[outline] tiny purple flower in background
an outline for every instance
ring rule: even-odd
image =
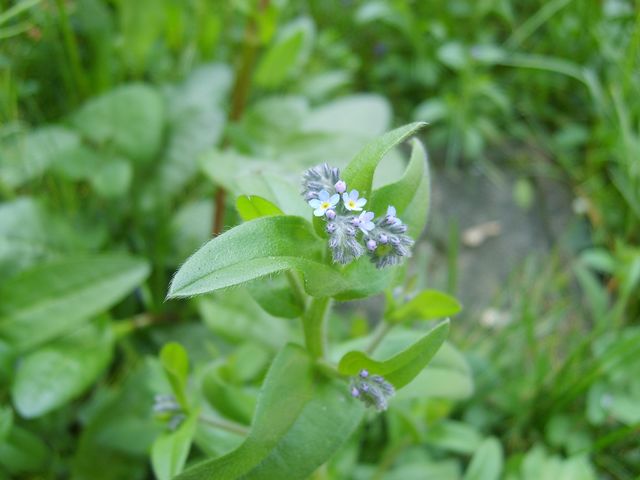
[[[369,239],[366,244],[368,250],[370,251],[374,251],[377,247],[377,243],[375,240],[371,239]]]
[[[368,370],[364,369],[363,369],[359,372],[359,376],[362,378],[366,378],[370,375],[369,374]]]
[[[351,391],[351,395],[355,398],[360,396],[360,392],[357,387],[352,387]]]
[[[337,228],[337,226],[333,223],[328,223],[326,227],[326,229],[327,233],[331,234],[335,232]]]
[[[346,183],[342,180],[339,180],[335,185],[335,189],[337,193],[341,194],[345,192],[347,187]]]
[[[348,193],[343,193],[342,196],[343,203],[346,209],[350,211],[362,211],[362,207],[366,204],[367,200],[364,198],[359,198],[359,193],[357,190],[353,190],[347,194]]]
[[[336,218],[336,214],[335,210],[330,209],[326,211],[326,214],[325,214],[328,220],[333,220]]]
[[[378,238],[379,242],[382,244],[387,244],[388,242],[388,238],[386,234],[380,234]]]
[[[375,228],[375,225],[372,220],[373,220],[374,216],[373,212],[363,211],[359,216],[352,219],[352,224],[356,227],[360,229],[365,235],[370,231]]]
[[[314,209],[314,216],[320,217],[324,215],[327,210],[332,209],[339,201],[339,195],[335,194],[331,196],[329,194],[326,190],[321,190],[318,195],[318,198],[309,200],[308,203]]]

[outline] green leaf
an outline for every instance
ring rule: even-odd
[[[295,274],[288,272],[272,275],[267,277],[254,280],[247,284],[247,288],[253,298],[265,311],[274,316],[282,318],[297,318],[301,316],[304,310],[305,306],[302,300],[292,292],[291,284],[287,276]]]
[[[91,385],[107,366],[111,360],[113,348],[113,336],[106,320],[97,325],[88,325],[68,336],[60,339],[23,357],[20,363],[11,389],[12,399],[16,409],[23,417],[30,418],[37,417],[56,409],[82,394]]]
[[[304,18],[295,21],[286,28],[276,41],[265,54],[258,65],[255,76],[255,81],[257,85],[264,87],[271,88],[278,87],[304,61],[305,54],[310,48],[314,33],[314,24],[308,19]]]
[[[449,329],[449,321],[446,320],[435,327],[419,340],[408,348],[388,359],[383,361],[378,361],[368,357],[365,353],[358,351],[349,352],[341,358],[338,368],[339,372],[345,375],[357,375],[360,370],[366,369],[373,373],[383,376],[398,389],[406,385],[414,379],[431,360],[446,339]]]
[[[12,188],[16,188],[46,172],[49,167],[61,160],[78,146],[80,139],[73,131],[57,126],[51,126],[35,130],[22,137],[14,138],[0,143],[0,150],[2,154],[0,158],[0,184],[5,184]]]
[[[160,353],[160,359],[166,375],[178,402],[184,410],[188,410],[189,407],[186,395],[186,385],[189,368],[188,354],[182,345],[176,342],[171,342],[164,345]]]
[[[161,144],[164,121],[164,102],[159,93],[151,87],[141,84],[132,84],[117,88],[84,104],[72,120],[75,127],[85,137],[91,141],[106,148],[114,147],[117,152],[136,160],[149,161],[158,150]]]
[[[336,289],[332,281],[341,281],[337,271],[316,261],[321,253],[322,244],[312,232],[309,223],[298,217],[286,216],[275,216],[256,219],[245,223],[211,240],[187,260],[178,271],[171,282],[168,298],[183,297],[204,293],[240,284],[274,273],[294,268],[305,274],[305,286],[309,293],[321,295]]]
[[[223,106],[227,100],[232,80],[232,70],[226,65],[214,63],[198,67],[180,84],[166,89],[168,120],[166,146],[162,160],[158,166],[155,181],[149,185],[152,189],[152,195],[158,195],[159,191],[165,199],[182,193],[186,185],[198,172],[200,156],[206,151],[214,147],[219,141],[226,125],[226,114]]]
[[[255,409],[256,401],[255,395],[252,395],[239,386],[233,385],[223,380],[218,370],[220,366],[207,371],[202,380],[202,391],[205,397],[210,404],[223,415],[229,418],[240,422],[246,424],[250,423]]]
[[[462,480],[499,480],[503,465],[503,453],[502,448],[497,439],[491,437],[484,440],[474,454]]]
[[[462,308],[459,302],[453,297],[439,291],[433,290],[426,290],[421,292],[412,299],[391,313],[389,320],[394,323],[398,323],[408,320],[430,320],[448,317],[452,316],[458,313]]]
[[[430,427],[425,437],[425,443],[454,452],[464,454],[471,454],[478,449],[482,441],[482,437],[476,428],[469,424],[458,421],[448,420],[444,420]]]
[[[196,465],[179,476],[178,480],[208,480],[212,478],[219,480],[243,478],[248,479],[304,479],[330,458],[355,429],[361,420],[364,410],[361,404],[348,397],[346,385],[342,383],[337,385],[315,375],[312,360],[303,349],[295,345],[287,345],[276,357],[264,381],[250,433],[244,443],[231,453]]]
[[[170,480],[183,471],[197,426],[197,411],[179,426],[176,431],[164,434],[157,438],[153,444],[151,451],[151,460],[154,473],[158,480]]]
[[[343,178],[346,182],[349,189],[355,189],[359,190],[362,196],[366,196],[371,190],[374,172],[378,164],[387,152],[427,125],[425,122],[415,122],[388,132],[382,136],[370,143],[361,150],[349,164],[343,172]]]
[[[428,204],[429,198],[416,198],[416,194],[425,175],[428,175],[426,152],[421,142],[417,139],[412,139],[412,152],[410,161],[401,179],[394,183],[382,187],[373,191],[371,201],[370,209],[377,214],[381,215],[385,213],[388,206],[392,205],[396,208],[398,216],[402,218],[402,214],[412,202],[423,202]]]
[[[111,254],[88,257],[78,257],[61,259],[23,272],[0,287],[0,296],[3,300],[0,304],[0,338],[4,338],[18,351],[27,350],[75,328],[91,317],[110,308],[144,280],[149,273],[149,266],[145,261],[127,256]]]
[[[275,204],[257,195],[242,195],[237,198],[236,203],[236,208],[243,221],[247,221],[262,217],[268,216],[285,215]]]
[[[14,424],[11,429],[7,437],[0,442],[0,467],[3,467],[8,473],[17,475],[21,473],[30,472],[41,472],[45,469],[50,457],[50,447],[45,444],[40,438],[29,431],[19,426]]]
[[[475,389],[471,371],[463,355],[448,342],[444,343],[438,351],[426,368],[419,373],[413,381],[398,392],[397,399],[431,398],[436,398],[456,400],[463,400],[469,398]]]
[[[4,440],[8,435],[12,427],[13,423],[13,412],[11,408],[7,406],[0,406],[0,442]]]

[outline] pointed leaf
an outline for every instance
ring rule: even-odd
[[[186,297],[241,284],[263,276],[293,268],[299,270],[305,276],[305,288],[309,294],[320,296],[332,295],[342,288],[346,288],[345,281],[336,270],[318,261],[323,247],[322,243],[314,234],[309,223],[299,217],[287,216],[276,216],[256,219],[236,227],[211,240],[189,258],[178,271],[171,282],[168,298]]]
[[[444,342],[448,334],[449,326],[448,320],[439,324],[414,344],[389,359],[382,361],[378,361],[371,358],[361,351],[352,351],[343,356],[339,363],[338,370],[345,375],[357,375],[360,370],[365,369],[373,373],[383,376],[398,389],[412,381],[430,361]]]
[[[425,122],[415,122],[388,132],[363,148],[349,164],[344,171],[342,175],[347,184],[349,189],[355,189],[360,191],[362,195],[367,195],[371,191],[371,187],[375,170],[378,164],[387,152],[427,125]]]

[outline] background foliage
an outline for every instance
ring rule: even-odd
[[[640,329],[640,68],[640,16],[633,0],[419,1],[151,0],[0,0],[0,441],[0,478],[169,478],[202,458],[219,456],[241,444],[256,407],[256,395],[268,369],[299,355],[293,346],[280,351],[288,338],[299,338],[300,305],[283,275],[188,301],[165,301],[170,279],[180,264],[212,236],[271,208],[235,198],[258,194],[289,215],[310,216],[297,191],[303,169],[324,161],[342,167],[366,144],[394,126],[420,120],[431,124],[418,135],[430,150],[432,185],[462,178],[430,212],[430,223],[409,267],[409,282],[377,302],[344,304],[330,319],[333,361],[370,335],[386,310],[399,325],[380,346],[381,359],[402,349],[452,310],[432,311],[437,289],[463,297],[464,308],[451,324],[449,341],[383,415],[368,414],[341,450],[313,474],[316,478],[628,479],[640,473]],[[552,229],[547,247],[506,266],[510,247],[474,278],[464,259],[485,254],[468,240],[466,226],[447,205],[462,205],[477,176],[507,187],[515,216],[556,209],[567,212],[560,229]],[[155,396],[173,391],[182,404],[196,397],[202,407],[171,433],[151,412]],[[377,187],[402,176],[407,150],[395,149],[383,161],[373,181]],[[467,297],[465,286],[508,268],[499,285],[481,290],[482,303]],[[364,415],[335,407],[339,426]],[[264,383],[273,394],[289,387]],[[556,190],[564,192],[563,202],[553,204]],[[405,297],[426,288],[421,295],[404,304]],[[330,383],[321,394],[333,398]],[[426,208],[415,217],[426,221]]]

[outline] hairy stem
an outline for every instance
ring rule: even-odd
[[[331,299],[327,297],[313,298],[310,303],[302,318],[305,341],[306,347],[313,358],[319,359],[323,358],[325,354],[326,334],[326,321],[331,304]]]
[[[306,309],[307,301],[308,297],[304,290],[302,283],[299,277],[296,272],[289,270],[286,273],[287,279],[291,287],[294,296],[299,303]]]

